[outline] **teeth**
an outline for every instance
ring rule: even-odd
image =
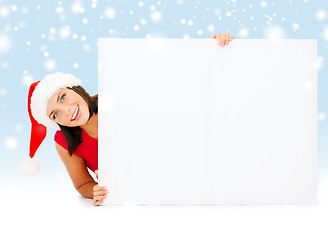
[[[79,109],[79,107],[78,105],[71,120],[75,120],[76,117]]]

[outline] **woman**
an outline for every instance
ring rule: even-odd
[[[36,151],[45,137],[46,131],[46,127],[52,127],[58,130],[55,135],[56,149],[66,168],[76,190],[85,198],[93,198],[95,206],[102,204],[108,193],[106,188],[97,184],[89,173],[87,169],[88,168],[95,172],[98,179],[98,95],[91,97],[80,85],[80,80],[69,74],[59,73],[54,73],[45,76],[41,81],[32,84],[30,87],[28,103],[29,114],[32,122],[32,129],[30,149],[30,156],[33,160]],[[223,47],[236,37],[228,34],[216,34],[218,35],[209,36],[208,39],[217,39],[217,44]]]

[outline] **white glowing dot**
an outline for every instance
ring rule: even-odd
[[[216,16],[220,16],[221,14],[221,9],[220,8],[216,8],[214,11]]]
[[[150,11],[151,9],[152,11],[156,10],[156,6],[155,5],[151,5],[150,7]]]
[[[2,17],[6,17],[10,15],[10,10],[7,6],[4,6],[0,7],[0,16]]]
[[[326,41],[328,41],[328,28],[327,26],[324,30],[324,31],[323,35]],[[1,48],[1,47],[0,46],[0,48]]]
[[[318,114],[318,120],[320,121],[324,121],[326,117],[324,112],[322,112]]]
[[[31,44],[31,41],[27,41],[26,44],[28,46],[32,45]]]
[[[139,25],[134,25],[134,28],[132,28],[136,31],[137,31],[141,28],[140,27]]]
[[[203,33],[203,31],[202,30],[198,30],[197,33],[197,35],[202,35]]]
[[[73,66],[73,68],[77,69],[79,66],[79,64],[78,63],[74,63]]]
[[[46,62],[45,61],[43,65],[47,70],[51,71],[55,69],[56,67],[56,62],[53,60],[50,59],[48,60]]]
[[[24,14],[28,13],[28,9],[26,7],[22,7],[21,9],[21,13]]]
[[[279,27],[281,26],[270,26],[265,29],[265,34],[266,38],[273,39],[277,39],[284,38],[285,34],[283,30]]]
[[[47,49],[48,48],[44,45],[41,45],[40,48],[41,51],[46,51]]]
[[[208,31],[210,32],[214,32],[215,30],[215,28],[213,24],[212,24],[208,26]]]
[[[132,9],[129,13],[130,15],[134,15],[132,14],[134,13]]]
[[[77,39],[78,37],[78,35],[77,34],[73,34],[72,37],[73,39]]]
[[[183,17],[180,21],[181,24],[185,24],[186,22],[186,21]]]
[[[267,7],[267,2],[265,1],[261,1],[260,5],[265,8]]]
[[[7,92],[6,93],[6,89],[0,89],[0,94],[1,96],[5,96]]]
[[[43,34],[42,33],[41,38],[45,38],[46,36],[47,35]]]
[[[49,29],[50,33],[55,34],[56,33],[56,29],[52,27]]]
[[[61,28],[60,31],[60,36],[63,38],[68,38],[70,35],[70,31],[67,27],[65,28]]]
[[[26,22],[24,21],[20,21],[19,24],[20,28],[24,28],[26,26]]]
[[[87,44],[84,44],[82,48],[85,52],[90,52],[91,50],[91,46]]]
[[[318,10],[316,13],[316,18],[319,20],[324,20],[326,18],[326,14],[324,10]]]
[[[15,5],[11,5],[11,10],[15,12],[16,10],[17,12],[17,6]]]
[[[84,36],[81,36],[81,41],[86,41],[86,36],[82,35]]]
[[[49,56],[49,52],[45,52],[43,53],[44,57],[48,57]]]
[[[15,127],[16,132],[17,131],[21,131],[22,130],[22,126],[19,124],[18,123]]]
[[[192,20],[188,20],[188,24],[189,26],[193,25],[193,21]]]
[[[286,20],[285,17],[282,17],[281,20],[284,21]]]
[[[32,76],[30,75],[25,75],[23,78],[23,82],[26,86],[30,86],[31,84],[34,80]]]
[[[13,150],[17,148],[18,144],[18,142],[16,138],[14,137],[8,137],[5,141],[5,145],[8,150]]]
[[[253,20],[255,19],[254,16],[251,16],[250,19]]]
[[[91,6],[92,8],[96,8],[97,6],[97,4],[96,3],[92,3]]]
[[[84,18],[83,17],[82,21],[84,24],[88,23],[88,19]]]
[[[3,52],[9,51],[11,47],[11,42],[9,36],[2,34],[0,34],[0,53]]]
[[[58,13],[62,13],[63,11],[63,7],[60,6],[55,8],[57,9],[55,10],[57,14]]]
[[[5,69],[9,68],[9,63],[5,61],[1,62],[1,66],[4,70]]]
[[[251,8],[254,6],[251,4],[248,6]]]
[[[115,32],[114,31],[113,29],[109,29],[109,33],[111,34]]]
[[[185,39],[189,39],[191,37],[187,34],[186,34],[182,37]]]
[[[230,17],[232,14],[229,10],[226,14],[227,17]]]
[[[157,22],[161,20],[162,16],[162,14],[158,11],[156,11],[151,14],[151,19],[155,22]]]
[[[79,2],[76,2],[71,5],[71,9],[73,13],[80,13],[82,7]]]
[[[324,59],[322,56],[318,56],[314,64],[314,68],[317,70],[320,70],[322,67]]]
[[[294,31],[294,32],[300,28],[299,25],[300,24],[294,23],[293,22],[292,27]]]
[[[146,19],[142,18],[141,20],[140,18],[140,22],[142,25],[146,25],[147,23]]]
[[[60,21],[65,21],[66,20],[66,16],[64,15],[60,15],[59,18]]]
[[[139,7],[143,7],[144,5],[145,4],[141,1],[139,1],[138,4]]]
[[[239,33],[241,35],[239,36],[246,37],[250,34],[249,33],[248,30],[244,28],[242,29],[241,29]]]
[[[106,8],[104,13],[107,18],[112,19],[115,17],[116,12],[114,8],[110,7],[109,7],[107,8]]]

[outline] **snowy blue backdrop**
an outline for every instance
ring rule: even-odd
[[[326,174],[328,170],[328,125],[326,117],[328,109],[328,73],[324,63],[327,56],[328,40],[327,3],[323,0],[289,0],[281,1],[275,0],[257,1],[227,0],[223,1],[213,0],[184,0],[152,1],[114,0],[110,1],[90,0],[61,1],[49,0],[31,0],[27,1],[9,0],[0,0],[0,114],[1,118],[0,131],[0,179],[0,193],[3,186],[5,193],[11,193],[15,187],[13,183],[18,179],[23,180],[18,171],[18,164],[28,156],[30,133],[30,122],[27,111],[27,95],[29,85],[49,73],[58,71],[71,73],[81,79],[84,87],[92,94],[98,93],[97,78],[97,38],[194,38],[205,39],[209,36],[218,33],[229,33],[240,39],[286,38],[291,39],[318,39],[318,58],[317,63],[318,75],[318,169],[320,174]],[[43,167],[39,175],[35,178],[27,181],[27,185],[46,183],[55,186],[70,182],[64,166],[56,153],[53,138],[55,130],[50,129],[46,139],[37,152]]]

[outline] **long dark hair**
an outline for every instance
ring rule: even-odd
[[[73,154],[77,149],[80,143],[82,143],[81,131],[80,127],[76,126],[77,127],[69,127],[58,124],[62,132],[67,143],[69,155],[72,156]],[[72,88],[68,87],[68,89],[70,89],[74,91],[82,97],[87,103],[89,107],[89,114],[90,112],[89,120],[93,114],[93,113],[98,114],[98,95],[97,95],[93,97],[88,94],[82,86],[73,86]]]

